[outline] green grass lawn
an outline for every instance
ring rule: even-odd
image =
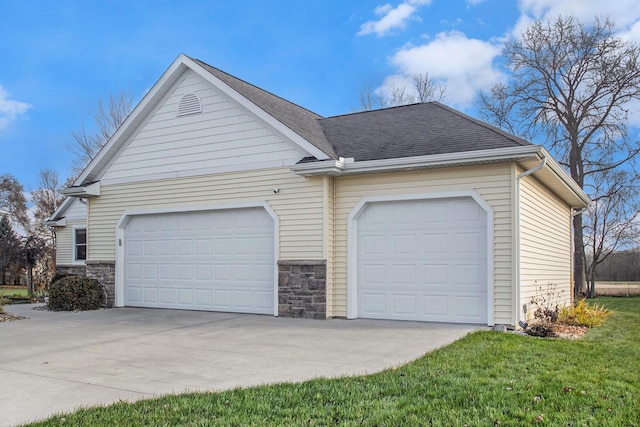
[[[535,425],[562,426],[637,426],[640,419],[640,298],[600,298],[599,302],[616,312],[600,328],[592,329],[582,340],[572,341],[538,338],[488,331],[473,333],[455,343],[427,355],[410,364],[374,375],[330,380],[316,380],[298,384],[285,384],[233,390],[219,393],[184,394],[129,404],[120,403],[107,407],[84,409],[70,415],[57,416],[37,425],[128,425],[161,426],[165,425],[276,426],[317,425],[414,426],[421,425],[444,426],[512,426]]]
[[[12,296],[16,294],[22,297],[27,297],[28,293],[26,287],[17,288],[13,287],[0,287],[0,295],[3,296]]]

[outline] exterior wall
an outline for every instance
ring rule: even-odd
[[[348,216],[362,198],[368,196],[437,193],[442,193],[466,190],[474,190],[492,207],[494,214],[494,323],[512,324],[513,288],[512,265],[512,190],[513,178],[510,164],[497,164],[488,166],[450,168],[416,171],[337,177],[335,191],[335,268],[332,298],[333,312],[334,316],[347,316],[347,243],[348,235],[347,222]]]
[[[91,198],[89,204],[89,260],[115,260],[115,226],[126,210],[169,207],[202,206],[258,201],[266,201],[279,217],[279,259],[290,260],[323,260],[323,177],[306,178],[295,175],[287,168],[272,169],[212,175],[169,180],[163,180],[103,186],[100,197]],[[279,192],[274,194],[274,188],[279,188]]]
[[[74,226],[79,226],[86,227],[87,223],[87,206],[79,201],[75,201],[69,208],[65,215],[67,222],[65,227],[56,227],[56,265],[65,266],[83,263],[74,263],[73,256],[74,249],[73,245],[74,239]]]
[[[82,265],[56,265],[56,274],[77,275],[86,275],[86,265]]]
[[[533,312],[530,302],[533,297],[541,295],[540,286],[546,297],[549,283],[554,284],[551,288],[555,302],[551,303],[563,305],[569,303],[571,296],[571,276],[572,254],[571,231],[571,211],[570,207],[544,186],[533,176],[527,176],[520,181],[520,299],[518,307],[521,311],[526,304],[527,311],[526,315],[522,311],[523,319],[530,320]]]
[[[105,295],[105,304],[108,309],[114,307],[115,299],[115,262],[103,261],[87,261],[86,270],[86,275],[95,278],[102,284]]]
[[[174,87],[134,135],[132,139],[103,174],[100,181],[103,186],[117,183],[171,178],[279,166],[287,166],[295,163],[308,154],[267,125],[253,116],[225,94],[214,87],[190,69],[179,80]],[[194,93],[201,99],[202,113],[177,116],[177,111],[181,98],[188,93]]]
[[[279,274],[278,285],[278,316],[317,319],[323,319],[327,318],[326,299],[326,264],[325,260],[315,261],[278,261]]]

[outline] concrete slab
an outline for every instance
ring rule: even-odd
[[[473,325],[338,319],[322,321],[224,313],[131,308],[123,308],[73,313],[58,313],[41,310],[37,305],[5,306],[7,311],[29,319],[0,323],[0,376],[4,385],[0,390],[0,426],[10,426],[48,417],[56,413],[73,411],[79,407],[113,403],[122,400],[129,401],[191,391],[212,391],[279,382],[297,382],[319,377],[333,377],[372,373],[416,359],[427,352],[450,343],[480,327]]]

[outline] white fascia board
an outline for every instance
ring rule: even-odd
[[[62,227],[66,226],[67,220],[66,222],[66,218],[60,218],[62,219],[54,220],[48,220],[44,221],[44,223],[46,226],[53,227]]]
[[[45,222],[55,222],[63,217],[66,212],[71,206],[74,201],[74,199],[69,197],[68,196],[54,212]]]
[[[309,154],[320,160],[325,160],[331,158],[329,156],[285,125],[266,112],[222,81],[195,62],[186,56],[184,60],[186,65],[199,75],[245,108],[292,141]]]
[[[185,61],[187,58],[184,54],[180,54],[177,58],[132,111],[123,123],[116,131],[83,171],[74,182],[73,186],[79,186],[91,175],[100,176],[105,168],[111,161],[113,157],[118,153],[120,146],[126,142],[132,130],[139,125],[139,123],[154,106],[164,95],[186,68]]]
[[[410,157],[343,163],[339,161],[317,162],[298,164],[291,167],[292,171],[303,176],[326,175],[344,175],[377,172],[423,169],[450,166],[488,163],[494,162],[519,160],[537,155],[541,152],[542,147],[538,145],[527,146],[489,150],[483,150],[455,153]]]
[[[86,186],[72,187],[62,189],[58,191],[61,194],[68,196],[79,197],[96,196],[100,196],[101,192],[101,188],[99,180]]]
[[[591,202],[590,198],[584,191],[551,155],[546,149],[542,148],[542,153],[547,159],[547,165],[550,170],[567,186],[569,190],[575,194],[580,201],[584,203],[584,207],[588,207]]]

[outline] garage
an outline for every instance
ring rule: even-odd
[[[267,314],[274,314],[274,221],[263,207],[157,214],[131,216],[124,230],[124,305],[128,306]]]
[[[356,280],[357,316],[363,318],[487,324],[487,213],[472,197],[456,197],[456,198],[366,203],[357,218],[357,265]]]

